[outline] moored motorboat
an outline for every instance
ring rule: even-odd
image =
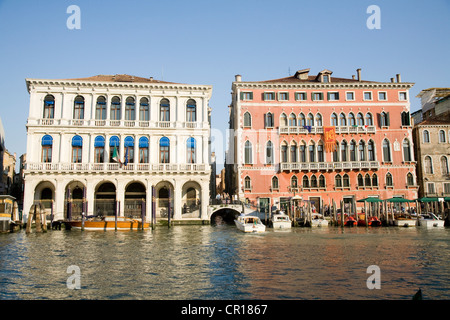
[[[247,233],[248,232],[254,233],[265,232],[266,227],[265,226],[257,216],[249,216],[241,215],[236,219],[235,220],[235,224],[238,229],[242,231]]]
[[[288,215],[284,214],[274,214],[271,219],[271,223],[273,228],[276,229],[288,229],[292,227],[292,222]]]
[[[67,228],[90,230],[138,230],[143,228],[147,230],[150,226],[150,223],[144,222],[143,227],[141,221],[136,219],[132,219],[124,217],[117,217],[117,228],[116,225],[116,218],[113,216],[107,216],[100,219],[93,218],[84,221],[80,220],[65,221],[64,223]]]
[[[394,226],[407,227],[416,226],[417,222],[417,219],[412,218],[410,215],[404,214],[398,214],[394,216],[393,224]]]
[[[311,220],[311,226],[314,227],[327,227],[329,223],[328,220],[324,219],[322,215],[320,214],[314,214]]]
[[[357,220],[352,216],[350,216],[346,214],[344,214],[344,217],[343,226],[354,227],[352,226],[357,226]],[[341,218],[342,220],[340,213],[338,216],[338,225],[342,225],[342,223]]]
[[[436,227],[444,227],[445,220],[439,219],[436,215],[431,212],[428,212],[428,213],[420,215],[418,220],[417,221],[417,225],[423,227],[431,228]]]
[[[381,220],[377,217],[376,216],[372,216],[368,218],[367,222],[367,226],[376,227],[381,226],[382,224]],[[365,214],[360,214],[359,217],[357,224],[359,226],[366,226]]]

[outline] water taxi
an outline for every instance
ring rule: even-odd
[[[265,226],[257,216],[247,216],[241,215],[235,220],[235,224],[238,229],[244,232],[250,232],[254,233],[265,232],[266,227]]]
[[[376,216],[372,216],[368,218],[367,222],[367,226],[376,227],[381,226],[382,224],[381,220],[377,217]],[[359,217],[358,222],[358,226],[366,226],[365,215],[366,214],[360,214]]]
[[[436,215],[431,212],[428,212],[428,213],[420,215],[418,220],[417,221],[417,225],[423,227],[431,227],[429,228],[438,227],[444,227],[445,220],[439,219]]]
[[[132,219],[124,217],[117,217],[117,229],[116,226],[116,220],[115,216],[107,216],[101,219],[88,219],[84,221],[80,220],[65,221],[66,228],[80,229],[89,230],[137,230],[142,229],[142,222],[137,219]],[[150,227],[150,223],[144,222],[144,229],[148,229]]]
[[[288,229],[292,227],[292,222],[287,214],[274,214],[271,219],[272,227],[275,229]]]

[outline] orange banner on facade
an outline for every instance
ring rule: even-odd
[[[334,152],[336,147],[336,138],[335,127],[333,126],[329,126],[331,127],[324,127],[324,134],[325,148],[327,152]]]

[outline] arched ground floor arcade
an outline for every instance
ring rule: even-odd
[[[141,218],[144,214],[146,222],[151,222],[153,217],[157,222],[170,221],[176,223],[192,221],[209,221],[208,211],[209,197],[209,175],[195,175],[183,174],[160,176],[153,175],[149,177],[120,175],[116,176],[110,175],[48,175],[26,175],[25,180],[25,187],[23,212],[26,216],[33,209],[33,205],[38,204],[42,205],[49,220],[73,220],[80,219],[83,212],[89,217],[96,217],[113,216],[135,218]]]

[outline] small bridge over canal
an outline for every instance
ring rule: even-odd
[[[246,215],[250,214],[259,216],[259,217],[264,220],[264,213],[260,213],[256,207],[252,205],[244,203],[240,201],[226,200],[215,200],[210,200],[210,204],[208,207],[208,215],[210,219],[211,224],[224,223],[222,222],[233,224],[236,217],[242,213]]]

